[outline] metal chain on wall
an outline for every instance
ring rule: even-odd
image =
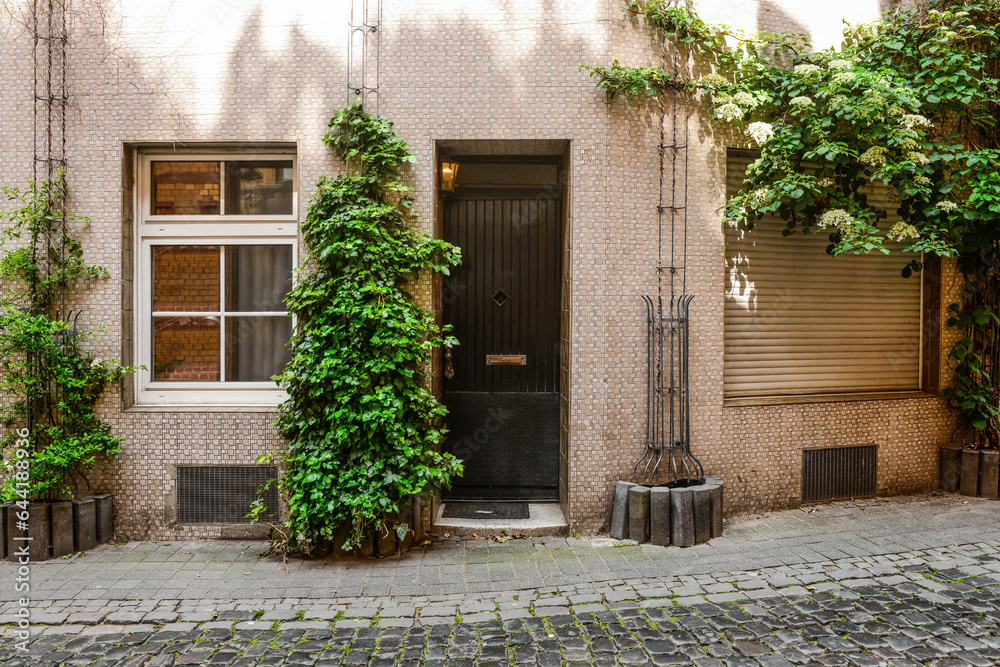
[[[690,47],[677,39],[669,40],[661,38],[662,72],[672,72],[672,82],[659,97],[660,131],[658,150],[659,174],[657,217],[657,296],[643,296],[647,311],[647,407],[646,448],[633,469],[633,477],[637,475],[641,465],[643,481],[654,480],[665,456],[667,460],[666,474],[669,483],[697,482],[705,476],[701,464],[690,452],[689,313],[694,296],[687,293],[689,136],[691,61]],[[669,231],[669,262],[664,264],[663,250],[665,231]],[[670,135],[668,140],[666,123],[670,116]],[[690,11],[690,1],[686,0],[685,9]],[[680,8],[681,0],[675,0],[674,6]],[[669,288],[669,295],[664,295],[664,287]]]

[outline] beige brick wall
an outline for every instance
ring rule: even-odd
[[[595,533],[607,527],[613,482],[626,476],[642,451],[644,427],[644,307],[638,296],[656,291],[658,111],[608,101],[578,64],[620,62],[641,65],[658,63],[656,37],[620,13],[617,0],[506,0],[383,0],[379,112],[392,118],[420,161],[409,172],[424,229],[433,229],[435,145],[440,140],[549,139],[569,141],[567,272],[564,314],[564,450],[562,484],[572,529]],[[320,141],[331,112],[348,100],[346,65],[348,2],[126,1],[79,4],[71,22],[69,84],[68,167],[73,209],[93,219],[80,233],[89,260],[107,267],[111,273],[80,293],[84,325],[109,327],[93,341],[101,356],[118,357],[133,337],[129,321],[131,297],[130,232],[122,227],[131,215],[127,146],[153,142],[294,142],[297,146],[301,211],[320,175],[340,169]],[[953,418],[940,398],[734,407],[725,407],[722,394],[723,234],[717,209],[723,201],[726,139],[697,115],[691,118],[688,289],[697,296],[692,308],[693,448],[710,471],[726,478],[728,514],[792,506],[798,502],[803,447],[878,443],[880,494],[912,491],[936,484],[936,449],[949,440]],[[102,414],[126,440],[121,455],[94,478],[96,488],[117,494],[120,530],[135,537],[172,539],[219,536],[218,526],[173,528],[165,525],[176,464],[245,464],[281,445],[269,412],[126,409],[121,393],[109,390],[101,404]],[[0,66],[8,108],[0,128],[0,183],[22,183],[31,168],[31,43],[17,21],[3,14]],[[814,29],[819,46],[831,41],[830,20],[875,18],[878,2],[814,3],[713,1],[700,3],[704,17],[752,29]],[[430,284],[417,291],[430,303]],[[955,288],[948,274],[942,285]]]

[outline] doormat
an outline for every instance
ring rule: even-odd
[[[524,502],[504,502],[500,503],[486,502],[445,502],[442,518],[473,519],[530,519],[528,503]]]

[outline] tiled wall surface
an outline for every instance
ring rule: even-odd
[[[606,529],[614,481],[628,477],[643,448],[645,408],[645,317],[640,295],[657,293],[657,261],[670,257],[669,243],[657,223],[659,109],[606,100],[579,63],[657,65],[660,55],[655,35],[619,11],[617,0],[411,0],[383,0],[378,112],[391,118],[420,160],[407,174],[425,230],[434,228],[435,142],[447,140],[568,140],[568,205],[563,313],[564,387],[561,489],[572,530],[591,534]],[[341,169],[320,141],[332,111],[349,100],[347,75],[349,2],[268,1],[123,0],[79,5],[71,18],[69,45],[68,174],[72,208],[92,221],[76,230],[90,261],[107,267],[110,273],[78,294],[85,327],[108,326],[93,341],[101,356],[119,358],[131,341],[131,165],[130,146],[165,142],[197,147],[200,142],[288,142],[296,144],[302,212],[319,177]],[[940,397],[727,407],[722,396],[724,247],[718,207],[723,203],[726,147],[740,143],[717,132],[695,106],[691,108],[687,289],[697,296],[692,306],[692,446],[710,473],[724,476],[728,514],[792,506],[798,503],[802,448],[873,443],[879,445],[879,493],[900,493],[936,485],[937,447],[950,441],[953,417]],[[145,410],[129,404],[129,383],[125,392],[110,389],[101,401],[101,414],[125,440],[122,453],[93,479],[96,489],[117,494],[119,531],[140,538],[219,537],[220,526],[167,526],[176,464],[247,464],[282,445],[268,411]],[[0,130],[0,183],[21,184],[31,172],[33,70],[29,35],[7,9],[1,17],[0,67],[7,104]],[[699,4],[703,17],[749,29],[812,30],[819,47],[831,42],[830,23],[874,19],[879,2],[810,3],[707,0]],[[943,302],[956,283],[947,269],[942,281]],[[430,304],[429,281],[416,292]]]

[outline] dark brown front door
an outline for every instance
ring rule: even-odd
[[[548,192],[468,193],[447,200],[444,213],[444,239],[462,248],[463,264],[444,281],[443,317],[461,344],[452,351],[453,377],[444,381],[444,401],[450,411],[447,423],[450,433],[444,448],[464,461],[465,471],[447,496],[454,499],[554,500],[558,499],[559,434],[560,304],[562,225],[561,201]]]

